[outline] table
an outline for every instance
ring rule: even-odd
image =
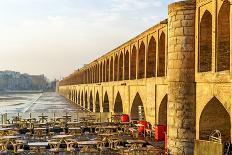
[[[146,141],[142,140],[127,140],[127,143],[132,144],[131,148],[137,149],[137,148],[141,147],[141,145],[146,143]]]
[[[48,146],[48,142],[30,142],[29,141],[28,146],[33,147],[34,147],[39,153],[41,149],[43,146],[43,148],[47,146]]]
[[[64,139],[75,137],[73,136],[75,135],[57,135],[50,137],[53,139],[61,139],[62,142]]]
[[[98,151],[93,147],[99,144],[100,143],[102,142],[97,140],[92,140],[90,141],[77,141],[78,146],[79,145],[82,145],[84,147],[79,151],[84,152],[89,152],[90,150],[90,152],[94,151]]]
[[[117,130],[118,128],[118,126],[98,126],[95,128],[100,130],[100,132],[111,133],[114,131],[112,130]]]
[[[70,134],[76,135],[80,134],[82,130],[81,129],[80,127],[70,127],[72,128],[68,128]]]
[[[0,128],[0,135],[3,136],[8,135],[10,131],[14,131],[19,129],[11,128]]]
[[[67,122],[71,121],[71,117],[73,116],[69,115],[67,115],[67,114],[63,116],[63,119]]]

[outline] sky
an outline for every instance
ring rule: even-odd
[[[119,46],[167,17],[168,4],[177,0],[0,0],[0,70],[12,70],[32,74],[43,74],[51,80],[55,79],[61,79],[84,65],[89,63],[105,53]]]

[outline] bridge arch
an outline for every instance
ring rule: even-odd
[[[88,95],[86,90],[85,95],[85,106],[84,104],[86,110],[87,108],[88,110]]]
[[[103,112],[109,112],[109,101],[108,94],[109,93],[105,92],[103,103],[102,108],[103,106]]]
[[[91,90],[90,95],[89,104],[90,102],[89,109],[92,113],[93,111],[93,100],[92,91]]]
[[[149,42],[148,49],[147,60],[147,64],[146,68],[148,69],[146,69],[147,75],[146,73],[147,77],[147,78],[154,77],[155,77],[156,71],[156,41],[154,37],[152,36]]]
[[[119,81],[123,80],[123,69],[124,71],[123,66],[123,52],[121,52],[119,56],[119,74],[118,79]]]
[[[81,104],[80,101],[80,90],[78,93],[78,104],[80,105]]]
[[[145,116],[144,109],[144,105],[140,96],[138,92],[134,98],[131,109],[130,115],[131,119],[136,120],[146,119]],[[141,113],[139,113],[139,109],[141,108],[141,112],[140,110]]]
[[[219,11],[218,18],[218,28],[217,32],[218,36],[217,43],[217,51],[216,53],[217,57],[216,66],[216,70],[219,71],[229,70],[230,68],[230,2],[228,1],[223,1],[223,3]]]
[[[220,101],[215,97],[213,97],[206,105],[201,113],[199,125],[199,138],[203,140],[208,140],[210,134],[215,130],[219,130],[222,134],[222,139],[223,141],[227,140],[230,141],[231,139],[231,125],[230,116],[228,112],[224,107]]]
[[[142,41],[139,48],[138,61],[138,79],[140,79],[144,78],[145,68],[145,45],[143,41]]]
[[[137,56],[137,51],[135,46],[133,46],[133,48],[131,52],[131,56],[130,61],[131,62],[130,65],[130,79],[132,80],[136,79],[136,64],[137,60],[135,59],[137,59],[136,54]]]
[[[97,91],[96,95],[95,104],[95,112],[100,112],[100,99],[98,91]]]
[[[113,57],[111,57],[110,62],[110,81],[113,81],[113,75],[114,71],[113,64],[114,60],[113,62]]]
[[[118,56],[117,53],[114,59],[114,81],[117,81],[118,79]]]
[[[206,10],[203,15],[200,22],[200,27],[199,45],[200,45],[199,49],[198,58],[198,71],[201,72],[207,72],[212,70],[212,14],[207,10]]]
[[[81,99],[81,105],[83,108],[84,103],[83,92],[82,90]]]
[[[102,77],[103,75],[102,81],[105,82],[106,80],[106,61],[103,61],[103,73]]]
[[[114,107],[114,113],[123,113],[123,108],[122,99],[120,93],[118,92],[115,100]]]
[[[109,73],[110,67],[110,61],[111,60],[107,59],[106,64],[106,82],[109,82],[109,78],[110,72]]]
[[[103,63],[101,61],[100,66],[100,74],[99,78],[100,78],[99,82],[102,82],[103,74],[103,64],[102,66]]]
[[[129,53],[127,50],[125,53],[124,66],[124,80],[129,80],[129,64],[130,60]]]
[[[167,103],[168,99],[167,95],[165,95],[161,102],[160,107],[159,105],[158,120],[158,124],[163,125],[167,125]]]
[[[157,65],[158,69],[157,76],[160,77],[166,76],[165,75],[165,66],[166,68],[165,59],[166,43],[166,37],[164,32],[161,32],[161,34],[159,38],[159,44],[158,48],[159,46],[158,57],[158,67]]]

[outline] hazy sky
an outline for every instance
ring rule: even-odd
[[[0,70],[14,70],[31,74],[44,74],[50,79],[59,79],[73,72],[74,70],[83,66],[83,64],[88,63],[103,54],[111,50],[152,26],[156,24],[161,20],[167,18],[167,8],[168,4],[176,0],[0,0]]]

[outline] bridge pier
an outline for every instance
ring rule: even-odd
[[[167,74],[168,78],[168,110],[167,114],[168,133],[168,147],[171,154],[186,154],[190,155],[193,154],[194,141],[195,137],[195,108],[196,102],[195,69],[195,64],[194,60],[195,56],[195,3],[191,1],[182,1],[169,5],[168,41],[168,70]]]

